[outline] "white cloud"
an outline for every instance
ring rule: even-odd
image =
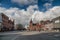
[[[16,20],[15,23],[27,24],[28,23],[31,16],[34,12],[34,9],[37,9],[39,7],[36,5],[32,5],[28,7],[26,12],[24,9],[21,10],[17,8],[10,8],[8,9],[0,7],[1,10],[0,11],[2,13],[4,13],[11,18],[15,19]]]
[[[20,5],[25,5],[34,4],[38,3],[38,0],[10,0],[14,3],[18,3]]]
[[[47,1],[44,5],[43,3],[44,8],[45,6],[47,10],[51,8],[52,6],[52,4],[54,0],[41,0],[45,2],[46,1]]]
[[[29,22],[31,19],[32,18],[34,22],[40,21],[43,20],[50,20],[56,17],[60,16],[60,6],[56,6],[50,9],[45,12],[42,12],[38,10],[38,5],[37,7],[37,5],[32,5],[34,6],[30,5],[27,9],[27,11],[26,11],[23,9],[21,10],[17,8],[12,8],[8,9],[1,7],[0,8],[0,14],[2,12],[9,16],[10,17],[16,20],[16,23],[20,23],[24,25],[29,23]],[[37,9],[37,10],[33,10],[36,9]]]
[[[32,17],[35,21],[33,22],[44,20],[50,20],[56,17],[60,16],[60,6],[56,6],[52,8],[46,11],[47,12],[35,11],[35,12]]]
[[[42,6],[46,7],[47,11],[52,5],[51,3],[46,3]]]
[[[60,16],[60,6],[56,6],[52,8],[47,11],[48,12],[52,15],[49,16],[53,15],[51,16],[54,17]]]
[[[56,6],[52,8],[45,12],[50,15],[50,17],[49,15],[50,19],[60,16],[60,6]]]

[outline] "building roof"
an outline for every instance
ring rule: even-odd
[[[51,20],[54,21],[60,19],[60,15],[59,17],[57,17]]]

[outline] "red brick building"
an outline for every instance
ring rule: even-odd
[[[33,23],[31,19],[28,29],[28,30],[33,31],[40,31],[41,25],[38,23]]]
[[[0,28],[0,32],[2,30],[6,31],[9,30],[13,30],[14,28],[14,20],[9,19],[9,17],[2,13],[0,13],[0,25],[1,23]]]
[[[36,31],[45,30],[47,24],[48,26],[49,28],[51,22],[52,21],[46,20],[47,21],[42,21],[39,23],[33,23],[32,19],[29,24],[28,30],[32,31]],[[46,28],[46,30],[47,30],[47,29]],[[49,25],[48,25],[48,24],[49,24]]]

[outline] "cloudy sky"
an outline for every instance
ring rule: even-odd
[[[4,13],[5,14],[11,18],[15,19],[15,23],[18,24],[16,23],[20,23],[24,25],[27,25],[31,19],[35,22],[43,20],[50,20],[56,17],[60,16],[60,0],[0,0],[0,13]]]

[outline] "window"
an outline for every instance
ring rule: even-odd
[[[55,23],[59,23],[59,20],[56,20]]]

